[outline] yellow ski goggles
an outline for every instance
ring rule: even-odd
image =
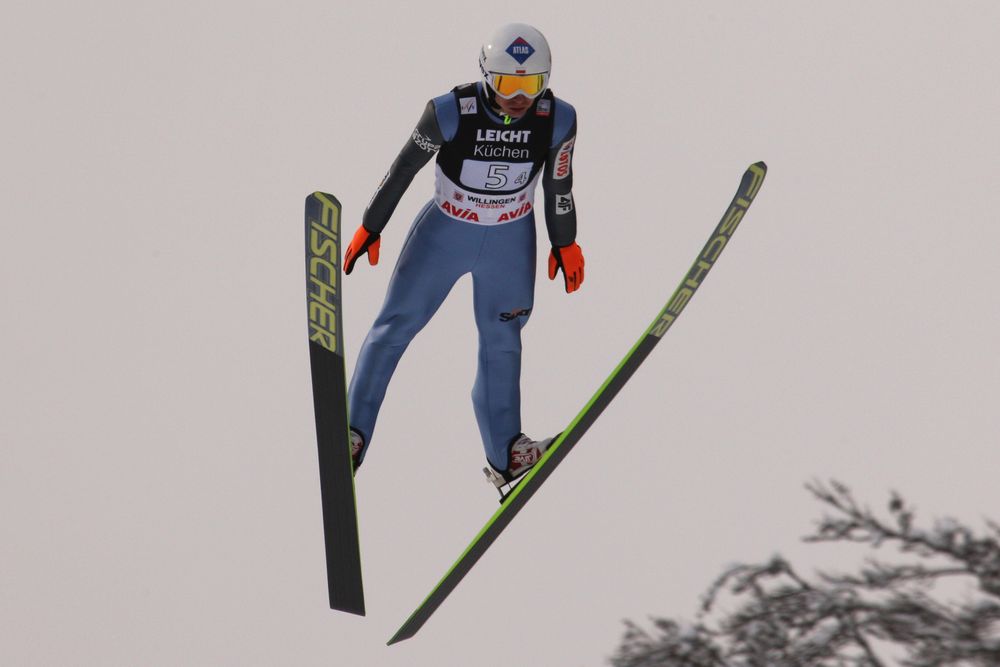
[[[517,75],[490,73],[490,85],[497,94],[505,99],[510,99],[521,93],[530,98],[536,97],[545,90],[547,74]]]

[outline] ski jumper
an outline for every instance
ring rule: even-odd
[[[415,174],[437,153],[434,198],[423,207],[412,224],[393,273],[382,308],[364,342],[348,389],[351,427],[362,435],[367,450],[389,381],[407,345],[428,322],[459,278],[469,272],[473,281],[473,308],[479,336],[478,368],[472,391],[473,405],[488,461],[498,470],[508,469],[508,445],[521,433],[520,402],[521,331],[532,311],[536,260],[534,190],[540,178],[544,189],[546,229],[553,246],[563,247],[575,242],[576,221],[572,195],[572,159],[576,130],[575,108],[546,91],[520,119],[501,117],[490,108],[482,83],[460,86],[428,102],[421,119],[366,209],[362,224],[371,234],[380,234]]]

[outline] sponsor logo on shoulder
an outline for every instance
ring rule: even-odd
[[[551,112],[551,100],[543,99],[538,102],[536,109],[536,115],[543,117],[549,116]]]
[[[440,145],[434,144],[429,137],[423,135],[418,129],[414,129],[412,136],[412,139],[417,146],[423,150],[432,153],[436,152],[440,147]]]
[[[565,179],[570,173],[571,155],[575,141],[575,137],[562,144],[556,158],[555,164],[553,167],[553,178],[557,180]]]
[[[478,100],[474,97],[459,98],[460,112],[463,115],[475,114],[478,112],[477,101]]]

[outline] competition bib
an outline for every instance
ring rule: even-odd
[[[537,175],[529,181],[532,164],[484,163],[468,160],[463,167],[462,183],[470,185],[474,190],[454,182],[446,176],[439,166],[436,167],[435,202],[441,210],[452,218],[476,224],[490,225],[506,223],[521,218],[533,210],[534,194],[538,179]],[[492,189],[497,193],[483,193]]]

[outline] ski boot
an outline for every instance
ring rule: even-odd
[[[501,504],[513,491],[515,481],[527,473],[539,460],[554,440],[554,438],[549,438],[539,441],[535,441],[521,432],[510,443],[508,453],[508,466],[506,470],[502,471],[496,469],[487,460],[487,466],[482,469],[489,481],[495,486],[500,494]],[[502,490],[505,485],[510,487],[506,493]]]

